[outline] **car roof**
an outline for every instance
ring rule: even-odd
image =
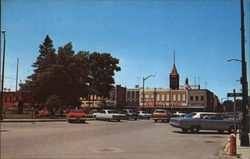
[[[193,113],[206,114],[222,114],[224,113],[218,112],[195,112]]]
[[[85,109],[70,109],[70,111],[83,111]]]

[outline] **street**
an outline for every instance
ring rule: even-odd
[[[202,159],[219,159],[218,153],[223,147],[228,138],[228,134],[218,134],[217,132],[203,131],[198,134],[183,134],[180,129],[173,128],[167,123],[155,123],[151,120],[139,120],[137,121],[106,122],[102,121],[90,121],[85,124],[60,122],[49,122],[7,123],[1,123],[1,158],[82,158],[105,159],[109,158],[122,159],[180,159],[193,159],[197,158]]]

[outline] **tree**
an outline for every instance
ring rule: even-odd
[[[236,107],[236,111],[242,111],[243,109],[243,101],[240,99],[236,99],[235,103]]]
[[[80,97],[86,97],[91,94],[97,95],[103,97],[109,97],[109,92],[113,87],[114,81],[113,77],[116,71],[120,71],[120,67],[117,66],[119,60],[113,57],[108,53],[96,53],[98,52],[91,53],[84,51],[79,51],[76,55],[73,49],[72,43],[68,43],[62,47],[58,47],[58,52],[56,55],[54,50],[52,41],[47,34],[44,42],[40,46],[39,55],[36,62],[32,65],[34,68],[34,72],[28,79],[24,84],[20,85],[22,94],[25,96],[31,101],[36,104],[48,107],[52,114],[54,113],[54,108],[58,108],[57,107],[56,103],[53,103],[52,99],[55,99],[55,101],[60,101],[60,107],[66,107],[68,108],[73,106],[75,107],[80,105]]]
[[[231,100],[227,100],[223,102],[223,107],[224,107],[226,112],[233,112],[233,110],[234,102]]]
[[[50,116],[53,117],[54,117],[56,111],[60,108],[61,104],[61,99],[56,95],[53,95],[49,96],[45,104],[50,113]]]
[[[28,79],[25,84],[20,85],[20,90],[25,98],[29,102],[35,103],[39,105],[44,105],[47,99],[48,91],[48,86],[46,86],[46,82],[47,84],[50,79],[49,77],[50,73],[50,70],[51,66],[55,63],[56,57],[55,50],[53,47],[53,42],[48,35],[45,38],[44,42],[39,46],[40,50],[39,51],[40,53],[35,63],[33,63],[32,67],[34,67],[34,73],[28,77]]]
[[[115,75],[115,71],[119,71],[122,69],[117,65],[119,62],[119,60],[115,58],[112,57],[109,53],[105,53],[101,54],[97,52],[95,52],[89,55],[89,68],[90,70],[88,78],[89,78],[90,88],[95,95],[106,97],[109,97],[109,92],[113,87],[114,81],[115,83],[113,76]]]

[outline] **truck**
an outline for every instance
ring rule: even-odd
[[[164,109],[157,109],[153,112],[152,117],[155,122],[160,121],[164,122],[168,122],[172,116],[172,113]]]
[[[125,119],[125,114],[120,114],[115,110],[111,110],[105,109],[98,113],[95,113],[95,116],[96,120],[100,120],[115,121],[119,121],[123,119]]]

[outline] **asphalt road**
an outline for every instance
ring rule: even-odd
[[[33,158],[65,158],[98,159],[197,159],[219,159],[218,153],[223,147],[228,138],[228,134],[218,134],[215,132],[202,132],[198,134],[184,134],[179,129],[173,128],[167,123],[155,123],[151,120],[140,120],[138,121],[104,122],[105,121],[90,121],[86,124],[59,122],[23,123],[1,123],[1,158]]]

